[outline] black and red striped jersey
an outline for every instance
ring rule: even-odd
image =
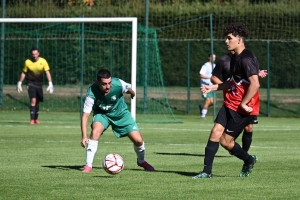
[[[231,80],[230,78],[231,86],[231,91],[226,92],[224,100],[224,105],[229,108],[242,114],[249,114],[244,112],[239,106],[247,92],[250,83],[248,78],[253,75],[258,75],[259,71],[259,64],[257,59],[251,51],[245,49],[238,55],[233,55],[230,61],[230,66]],[[250,115],[258,115],[259,113],[260,101],[259,96],[259,92],[258,90],[251,100],[247,105],[253,109]]]

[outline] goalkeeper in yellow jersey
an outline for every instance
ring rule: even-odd
[[[45,72],[49,83],[49,85],[46,90],[53,94],[54,90],[54,89],[50,72],[50,68],[47,62],[44,58],[40,57],[39,56],[40,52],[39,51],[36,47],[31,48],[31,53],[32,57],[31,58],[26,60],[24,66],[23,70],[21,73],[19,81],[17,84],[17,90],[19,93],[22,92],[22,83],[25,78],[26,78],[28,92],[30,100],[30,124],[40,124],[40,121],[38,120],[39,108],[39,103],[44,101],[43,100],[43,90],[42,86],[43,82],[43,72]]]

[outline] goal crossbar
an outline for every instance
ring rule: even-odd
[[[132,24],[132,45],[131,66],[131,80],[132,88],[136,93],[136,78],[137,50],[137,18],[135,17],[117,17],[115,18],[0,18],[0,23],[54,23],[95,23],[99,22],[103,23],[108,22],[114,23],[112,22],[131,22]],[[136,118],[136,97],[132,99],[131,100],[131,114],[135,120]],[[1,37],[4,38],[4,36]]]

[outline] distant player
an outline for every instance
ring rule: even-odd
[[[119,138],[127,136],[133,143],[137,158],[137,165],[143,168],[147,171],[154,171],[153,167],[145,161],[145,146],[137,124],[130,113],[124,100],[123,92],[131,95],[131,99],[135,97],[135,93],[131,88],[131,84],[127,83],[120,79],[112,77],[109,71],[105,69],[100,69],[97,74],[97,81],[88,88],[83,110],[83,114],[81,120],[81,129],[82,135],[81,146],[85,148],[87,143],[86,154],[86,164],[82,172],[92,172],[93,159],[98,148],[98,141],[103,133],[104,133],[110,125],[116,137]],[[92,129],[90,139],[87,138],[87,126],[89,115],[93,110],[93,120],[91,126]]]
[[[50,72],[50,68],[47,62],[44,58],[40,57],[39,58],[40,53],[38,49],[34,46],[31,50],[31,52],[32,58],[26,60],[24,66],[23,70],[21,73],[19,81],[17,85],[17,90],[19,93],[22,92],[22,83],[26,76],[29,97],[30,99],[30,124],[40,124],[40,121],[38,120],[39,108],[39,103],[44,101],[43,100],[43,90],[42,86],[43,82],[43,73],[45,72],[47,78],[49,83],[49,85],[46,90],[53,94],[54,88],[52,82],[51,74]]]
[[[231,78],[223,83],[210,86],[205,86],[201,87],[201,90],[204,94],[214,90],[225,90],[224,103],[216,117],[214,126],[211,131],[211,135],[221,135],[220,144],[233,155],[245,162],[240,173],[240,177],[246,177],[251,173],[256,162],[256,156],[252,156],[242,149],[235,139],[247,125],[251,123],[253,117],[259,114],[260,101],[259,98],[259,88],[260,86],[258,78],[259,70],[259,65],[257,60],[253,53],[246,49],[244,42],[249,33],[249,32],[245,24],[237,22],[239,23],[231,23],[226,26],[224,30],[224,34],[226,37],[226,44],[229,51],[235,51],[230,61],[230,74]],[[217,151],[218,151],[219,143],[209,140],[205,149],[204,167],[202,172],[193,178],[212,178],[212,168],[213,160]]]
[[[204,63],[204,64],[201,68],[199,74],[201,79],[200,83],[200,87],[204,85],[212,85],[212,83],[210,79],[212,74],[212,71],[215,66],[214,62],[216,58],[216,56],[214,53],[213,55],[209,54],[208,57],[208,62]],[[205,119],[209,107],[213,105],[214,101],[213,99],[214,95],[213,91],[206,94],[205,94],[201,92],[202,98],[204,99],[204,103],[203,105],[201,104],[199,105],[200,113],[200,119]]]

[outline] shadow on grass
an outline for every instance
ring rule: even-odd
[[[41,167],[54,169],[65,170],[74,170],[81,171],[83,169],[83,165],[72,165],[74,166],[66,165],[49,165],[45,166],[41,166]],[[93,169],[102,169],[104,168],[98,167],[93,167]]]
[[[180,171],[162,170],[157,169],[153,172],[148,172],[142,169],[123,169],[126,171],[138,171],[148,173],[170,173],[177,174],[183,176],[191,177],[191,178],[199,174],[199,172],[190,172]],[[73,170],[80,171],[84,168],[83,167],[82,165],[72,165],[74,166],[68,165],[47,165],[45,166],[41,166],[41,167],[53,169],[64,170]],[[92,177],[99,178],[113,178],[116,176],[112,175],[97,175]],[[225,177],[229,178],[234,177],[236,178],[236,176],[232,176],[218,175],[213,174],[213,177]],[[93,167],[93,169],[104,169],[101,167]]]
[[[206,155],[202,154],[197,154],[181,153],[174,153],[158,152],[153,152],[156,154],[163,155],[178,156],[194,156],[203,157]],[[227,156],[225,156],[215,155],[215,157],[225,158],[228,157],[233,157],[229,155]]]
[[[10,94],[6,94],[7,97],[21,104],[22,105],[23,105],[29,108],[30,106],[29,107],[29,102],[25,102],[18,99],[17,99]]]
[[[142,171],[146,173],[170,173],[177,174],[183,176],[189,177],[191,178],[199,174],[201,172],[193,172],[179,171],[163,170],[156,169],[154,172],[146,172],[142,169],[125,169],[127,172],[127,170],[132,171]],[[232,177],[236,178],[238,176],[233,176],[219,175],[213,174],[213,177],[228,178],[232,178]]]

